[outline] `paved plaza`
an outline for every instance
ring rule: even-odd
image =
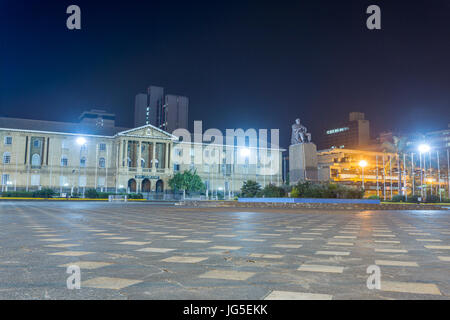
[[[0,299],[446,299],[450,299],[450,211],[328,211],[273,209],[188,208],[167,204],[79,202],[5,202],[0,202]],[[67,268],[72,264],[81,268],[81,290],[68,290],[66,283],[68,277]],[[381,289],[368,289],[366,284],[368,276],[367,267],[377,265],[381,270]]]

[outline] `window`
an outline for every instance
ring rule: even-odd
[[[34,166],[40,166],[41,164],[41,158],[39,154],[33,154],[32,156],[31,165]]]
[[[105,168],[105,158],[101,157],[99,160],[99,167],[101,168]]]
[[[105,151],[106,149],[106,144],[104,143],[100,143],[99,146],[99,151]]]
[[[80,167],[85,168],[86,166],[86,158],[84,157],[83,156],[80,160]]]
[[[12,138],[11,136],[7,136],[5,137],[4,138],[4,144],[7,145],[12,145]]]
[[[80,150],[82,152],[86,152],[87,150],[87,146],[88,145],[85,144],[81,145]]]
[[[40,184],[40,175],[31,175],[31,185],[34,186],[39,186]]]
[[[9,164],[11,161],[11,156],[9,152],[5,152],[3,155],[3,164]]]
[[[180,165],[178,164],[174,164],[174,171],[176,172],[180,171]]]
[[[145,168],[145,161],[142,157],[141,159],[141,167],[144,168]]]
[[[86,176],[80,176],[79,179],[79,187],[86,187],[87,183],[86,184],[87,180]]]
[[[98,186],[103,187],[105,186],[105,177],[98,177]]]
[[[9,174],[2,174],[2,185],[7,185],[9,181]]]
[[[33,142],[33,146],[36,148],[40,147],[40,140],[34,140]]]
[[[154,162],[153,162],[155,166],[155,168],[159,168],[159,160],[157,159],[153,159]]]
[[[339,128],[328,130],[327,129],[326,134],[330,135],[331,134],[339,133],[342,132],[347,131],[350,129],[347,127],[342,127],[344,128]]]
[[[61,158],[61,166],[63,167],[67,167],[68,165],[68,161],[67,157],[63,155]]]
[[[60,186],[68,186],[67,177],[63,176],[60,176]]]

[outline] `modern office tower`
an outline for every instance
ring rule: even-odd
[[[143,126],[149,124],[159,127],[160,120],[163,107],[164,103],[164,88],[155,86],[151,86],[147,89],[147,93],[140,93],[136,95],[135,100],[135,113],[134,126],[137,127]]]
[[[134,126],[138,127],[149,124],[168,132],[172,132],[178,128],[188,128],[188,110],[189,100],[187,97],[168,94],[164,96],[164,88],[155,86],[150,86],[147,91],[147,93],[140,93],[135,96],[135,117]]]
[[[349,115],[349,121],[325,130],[325,131],[320,142],[320,149],[339,148],[345,148],[366,147],[370,142],[370,125],[369,120],[366,120],[364,113],[356,112],[351,112]]]

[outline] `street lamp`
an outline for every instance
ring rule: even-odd
[[[76,140],[77,143],[80,147],[79,165],[78,176],[78,194],[80,191],[80,181],[81,163],[81,159],[82,149],[85,144],[86,144],[87,140],[83,137],[78,137]],[[84,191],[83,193],[83,198],[84,196]]]
[[[362,189],[364,189],[364,169],[367,165],[368,164],[366,160],[361,160],[359,163],[359,165],[362,169]]]
[[[247,161],[250,155],[250,149],[248,148],[242,148],[240,151],[241,156],[246,159],[245,163],[246,169],[246,176],[245,178],[247,181],[248,177],[248,170],[249,172],[248,164],[249,166],[248,161]]]
[[[242,148],[240,151],[241,156],[245,158],[248,158],[250,155],[250,149],[248,148]]]
[[[431,147],[427,144],[420,144],[418,148],[420,153],[425,153],[430,151]]]
[[[83,137],[78,137],[76,140],[77,144],[81,146],[85,144],[86,144],[86,139]]]

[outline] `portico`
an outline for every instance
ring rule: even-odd
[[[118,133],[115,138],[119,157],[118,161],[117,182],[117,189],[127,188],[127,192],[134,192],[138,193],[145,192],[163,192],[168,184],[168,180],[173,172],[170,154],[172,149],[173,141],[177,141],[177,137],[150,125],[141,127]]]

